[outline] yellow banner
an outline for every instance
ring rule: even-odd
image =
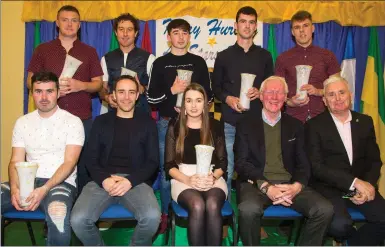
[[[385,19],[383,15],[385,8],[385,2],[381,1],[270,1],[179,1],[171,0],[169,1],[24,1],[22,21],[26,22],[38,20],[43,20],[52,21],[56,20],[57,10],[64,5],[72,5],[78,8],[80,12],[82,20],[99,22],[114,19],[122,13],[128,12],[134,14],[139,20],[154,20],[169,17],[174,17],[188,15],[196,17],[217,18],[234,18],[238,9],[244,6],[251,6],[255,8],[259,16],[258,19],[267,23],[278,23],[289,20],[296,11],[301,10],[306,10],[313,14],[313,22],[320,23],[330,21],[335,21],[344,26],[354,25],[355,26],[385,26]]]

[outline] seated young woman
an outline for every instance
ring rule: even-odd
[[[225,142],[224,129],[220,122],[209,117],[209,113],[207,96],[203,87],[195,83],[191,83],[184,92],[183,100],[178,119],[171,120],[168,129],[166,136],[165,153],[165,171],[171,178],[171,198],[188,211],[189,215],[188,220],[188,237],[190,245],[201,245],[216,246],[221,245],[222,239],[222,222],[221,209],[226,199],[228,191],[226,183],[227,157]],[[213,168],[208,175],[200,175],[196,174],[196,155],[195,146],[200,144],[211,146],[215,148],[213,152],[211,163]]]

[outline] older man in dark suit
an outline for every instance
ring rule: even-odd
[[[311,186],[332,202],[335,213],[329,231],[337,240],[347,239],[349,245],[378,245],[385,239],[385,201],[376,188],[382,164],[379,150],[376,140],[372,118],[368,116],[350,110],[352,96],[346,80],[340,77],[331,77],[324,82],[325,95],[323,100],[329,110],[310,120],[305,126],[306,140],[306,148],[312,167],[312,177],[310,181]],[[347,206],[359,209],[365,216],[368,222],[357,231],[353,226],[352,220],[347,210]]]
[[[294,209],[303,214],[307,219],[299,241],[299,245],[322,245],[323,238],[333,215],[332,205],[323,197],[307,186],[310,175],[310,165],[304,150],[304,134],[302,122],[280,111],[287,97],[287,85],[284,78],[274,76],[266,79],[262,84],[260,90],[260,99],[264,105],[260,114],[246,116],[237,126],[235,144],[235,168],[238,174],[239,212],[240,235],[244,245],[260,245],[260,223],[264,208],[272,204],[276,205],[280,204]]]

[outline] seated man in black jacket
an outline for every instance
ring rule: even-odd
[[[133,213],[138,222],[131,240],[131,245],[152,245],[152,239],[158,228],[161,216],[159,206],[151,186],[154,175],[158,170],[159,159],[157,129],[155,123],[148,114],[135,112],[135,103],[139,95],[139,88],[137,80],[130,76],[122,76],[115,81],[113,93],[118,106],[116,112],[110,112],[97,117],[94,121],[86,151],[87,164],[92,180],[84,188],[73,209],[71,217],[71,224],[75,233],[84,245],[103,245],[103,241],[95,224],[104,210],[112,204],[117,203],[121,204]]]
[[[264,209],[272,204],[290,207],[304,215],[307,219],[299,241],[299,245],[322,245],[323,238],[333,215],[333,207],[326,199],[307,186],[310,173],[310,166],[304,148],[304,130],[300,121],[280,111],[287,97],[288,90],[285,80],[281,77],[271,76],[262,83],[260,90],[260,99],[263,104],[263,108],[259,115],[249,115],[238,123],[236,129],[236,136],[234,148],[235,152],[235,169],[238,173],[239,195],[239,213],[240,235],[244,245],[260,245],[260,224]]]
[[[372,246],[381,245],[385,237],[385,199],[378,193],[377,185],[382,164],[379,147],[377,146],[373,119],[369,116],[351,111],[351,93],[345,78],[333,76],[324,81],[324,102],[329,110],[308,121],[305,126],[306,138],[306,149],[312,168],[312,175],[310,183],[312,187],[330,201],[333,205],[335,213],[328,233],[339,242],[346,240],[349,246]],[[358,209],[366,217],[367,223],[357,230],[354,226],[347,209],[348,207]]]

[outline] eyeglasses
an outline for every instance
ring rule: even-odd
[[[263,94],[265,94],[269,96],[277,95],[278,96],[282,96],[286,94],[286,92],[282,91],[263,91]]]

